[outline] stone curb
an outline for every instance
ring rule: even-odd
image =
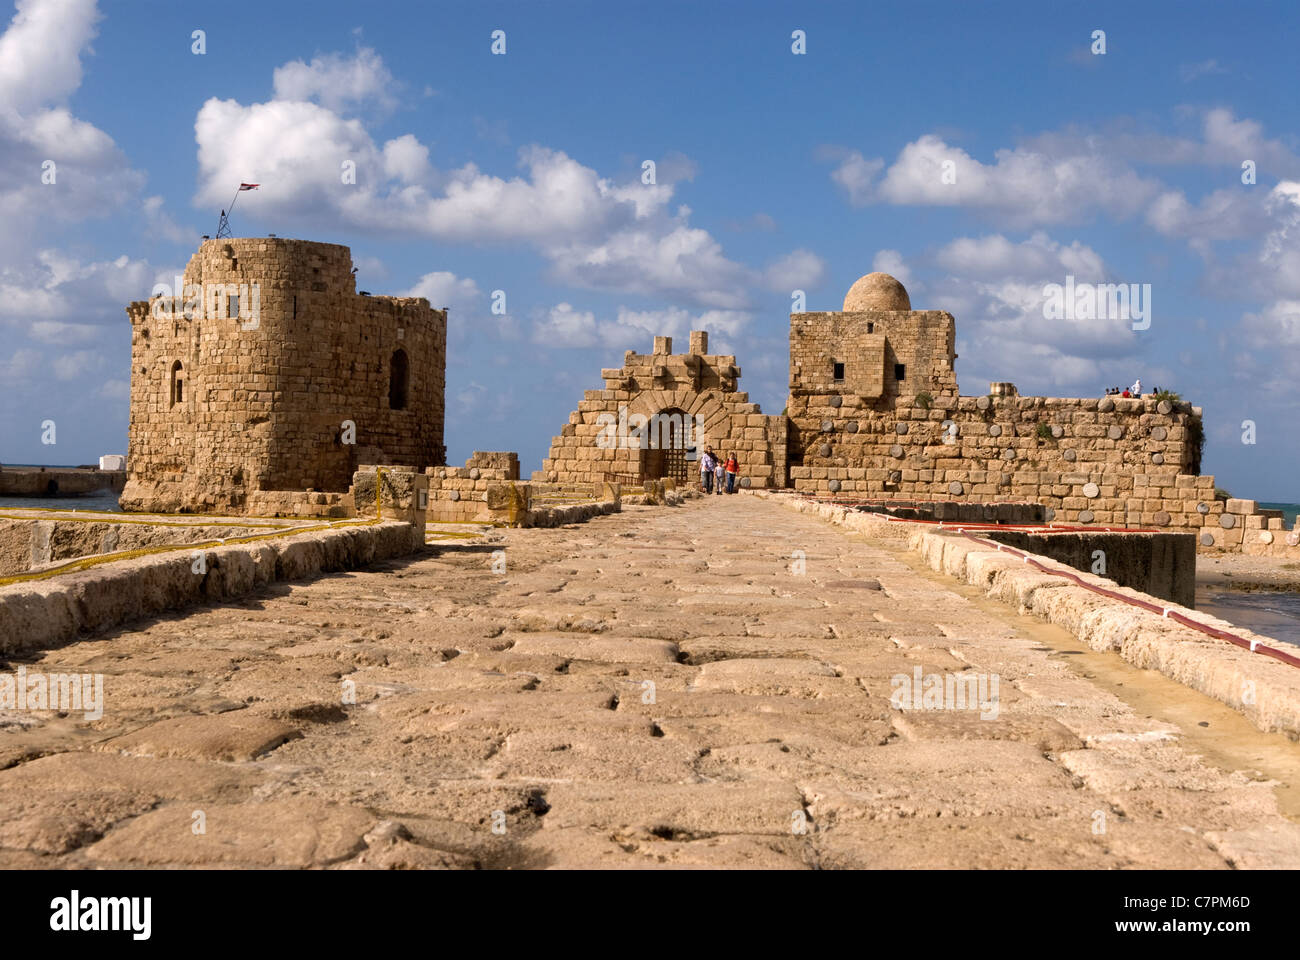
[[[412,552],[410,523],[389,520],[378,524],[291,535],[283,539],[205,549],[206,573],[193,573],[194,550],[183,550],[113,562],[56,577],[0,587],[0,655],[50,648],[82,636],[96,634],[131,620],[200,603],[216,602],[247,594],[271,582],[303,579],[324,572],[353,569]]]

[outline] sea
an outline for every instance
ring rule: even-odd
[[[110,490],[73,497],[0,497],[0,510],[18,508],[54,509],[72,511],[87,510],[120,512],[117,494]]]
[[[0,496],[0,510],[18,508],[55,509],[60,510],[87,510],[120,512],[118,501],[118,494],[110,489],[79,496],[63,497],[22,497]],[[50,469],[77,469],[72,465],[39,465],[12,463],[5,463],[9,467],[37,467],[44,466]]]

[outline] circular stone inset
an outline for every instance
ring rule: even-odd
[[[1097,484],[1092,482],[1088,482],[1083,487],[1082,491],[1084,496],[1090,499],[1096,498],[1099,494],[1099,488]]]
[[[1108,397],[1102,399],[1099,403],[1099,411],[1104,412],[1111,412],[1114,408],[1114,401]]]
[[[460,493],[456,490],[452,490],[449,494],[449,499],[454,502],[460,500]]]
[[[1231,529],[1235,527],[1236,523],[1236,517],[1231,514],[1224,513],[1219,516],[1219,525],[1225,529]]]
[[[839,492],[841,488],[841,484],[839,480],[835,479],[830,480],[828,485],[831,492]]]
[[[976,406],[979,411],[987,411],[991,405],[991,401],[989,397],[985,396],[982,396],[976,399]]]
[[[890,454],[895,458],[902,458],[904,454],[904,448],[898,444],[893,444],[890,449]]]
[[[1209,506],[1202,502],[1203,503],[1198,503],[1196,509],[1200,514],[1204,515],[1209,513]]]
[[[1286,540],[1286,544],[1293,546],[1300,545],[1300,533],[1292,532],[1287,535]]]
[[[896,279],[887,273],[879,272],[872,272],[858,279],[851,287],[845,296],[842,308],[844,312],[877,311],[911,311],[910,299],[904,286]]]
[[[1163,454],[1159,453],[1152,454],[1152,463],[1156,465],[1161,465],[1164,463],[1164,459]]]
[[[898,422],[895,427],[897,435],[905,435],[908,433],[909,427],[908,423],[904,422]]]
[[[747,476],[741,478],[740,483],[741,487],[747,488],[751,486],[751,478]]]
[[[842,406],[843,400],[840,395],[833,395],[829,402],[831,407],[838,408]]]
[[[1160,526],[1164,526],[1169,524],[1171,520],[1170,514],[1164,511],[1159,511],[1154,516],[1154,523]]]
[[[900,483],[902,478],[901,471],[897,470],[891,470],[888,475],[888,482],[892,484]]]
[[[1262,543],[1270,544],[1274,541],[1274,536],[1272,532],[1265,530],[1260,532],[1260,536],[1259,538]]]
[[[1050,507],[1046,507],[1044,515],[1046,521],[1051,521],[1055,519],[1055,509]]]
[[[1157,441],[1164,441],[1167,436],[1166,428],[1162,426],[1157,426],[1152,428],[1150,435],[1152,440]]]
[[[1215,541],[1214,535],[1209,532],[1203,532],[1200,537],[1200,543],[1206,546],[1210,546],[1214,545]]]
[[[959,495],[964,492],[964,488],[961,482],[957,481],[953,481],[949,485],[948,489],[950,494]]]
[[[1167,400],[1161,400],[1157,406],[1157,411],[1163,415],[1168,415],[1173,411],[1173,406],[1171,402]]]
[[[1051,428],[1052,437],[1058,439],[1062,437],[1064,432],[1062,427],[1058,425],[1053,425]]]
[[[1108,428],[1107,434],[1110,439],[1115,440],[1121,439],[1124,433],[1123,428],[1118,425],[1113,425]]]
[[[832,420],[827,419],[822,421],[821,426],[821,432],[828,433],[833,431],[834,425]]]
[[[1091,523],[1094,518],[1093,512],[1089,510],[1084,510],[1079,513],[1078,521],[1082,523]]]
[[[1005,448],[1001,456],[1005,460],[1014,460],[1016,456],[1016,451],[1012,448]]]
[[[849,421],[845,427],[845,431],[850,434],[856,434],[859,429],[859,425],[857,421]]]
[[[832,449],[829,444],[822,444],[819,448],[818,455],[824,458],[831,456]]]
[[[1077,452],[1072,448],[1070,449],[1066,449],[1063,454],[1064,459],[1073,463],[1077,458]]]
[[[469,475],[471,479],[477,480],[480,476],[480,472],[479,468],[475,467],[470,469]]]
[[[1002,429],[1000,425],[996,424],[992,424],[989,428],[989,436],[994,437],[999,437],[1002,433]]]

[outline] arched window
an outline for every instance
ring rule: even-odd
[[[178,404],[183,402],[184,398],[183,376],[183,367],[180,360],[176,360],[173,364],[171,370],[170,395],[170,406],[174,407]]]
[[[390,363],[389,405],[391,409],[405,409],[407,404],[409,380],[409,363],[405,351],[399,348],[392,355]]]

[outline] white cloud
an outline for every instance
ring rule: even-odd
[[[44,250],[37,254],[35,261],[0,270],[0,321],[15,326],[31,324],[32,334],[42,339],[65,328],[70,331],[85,327],[86,318],[100,318],[114,322],[123,321],[122,309],[128,301],[145,298],[157,273],[147,262],[122,256],[113,261],[82,263],[53,250]]]
[[[315,101],[335,111],[351,106],[371,103],[390,110],[396,103],[394,92],[396,84],[393,77],[374,49],[362,47],[350,58],[336,52],[316,57],[308,64],[298,60],[287,63],[273,71],[274,99],[290,101]]]
[[[13,353],[8,360],[0,364],[0,383],[13,384],[31,382],[43,369],[44,358],[39,351],[26,348],[20,348]]]
[[[582,347],[603,346],[611,349],[649,352],[655,336],[675,337],[674,351],[685,352],[689,332],[703,330],[724,337],[737,336],[754,318],[748,311],[726,310],[708,310],[697,313],[678,307],[649,310],[637,310],[622,306],[618,307],[614,320],[598,320],[594,312],[576,310],[567,301],[551,309],[545,318],[534,323],[533,341],[544,345],[562,347]],[[721,344],[717,342],[711,344],[711,352],[717,353]]]
[[[873,201],[873,182],[885,165],[882,159],[867,160],[858,152],[854,151],[833,170],[831,178],[847,192],[850,202],[856,206],[864,205]]]
[[[577,347],[588,347],[596,345],[597,341],[595,314],[589,311],[585,312],[576,310],[567,302],[562,302],[551,309],[547,315],[546,319],[535,324],[532,338],[534,342],[548,346]]]
[[[401,295],[408,297],[425,297],[435,309],[450,307],[454,310],[465,310],[476,309],[481,295],[476,282],[470,278],[461,278],[450,272],[444,271],[434,271],[423,275],[412,288]]]
[[[1192,240],[1247,235],[1259,227],[1258,201],[1241,190],[1223,188],[1194,203],[1159,180],[1139,173],[1136,166],[1196,165],[1240,170],[1243,161],[1253,160],[1262,175],[1300,177],[1300,158],[1279,140],[1266,138],[1258,121],[1237,118],[1229,109],[1216,108],[1204,111],[1200,139],[1139,132],[1116,125],[1103,131],[1069,128],[1028,137],[1014,147],[996,150],[993,163],[983,163],[934,133],[926,134],[904,146],[892,164],[824,148],[821,155],[840,157],[831,179],[845,189],[851,203],[958,207],[974,210],[997,222],[1019,227],[1089,222],[1103,215],[1121,222],[1145,210],[1147,223],[1163,233]]]
[[[124,401],[129,400],[130,392],[130,381],[118,379],[109,379],[102,384],[98,391],[98,396],[106,400]]]
[[[910,290],[914,283],[911,270],[907,266],[902,256],[897,250],[885,249],[877,252],[872,262],[872,271],[886,273],[892,276]]]
[[[1090,220],[1103,211],[1121,220],[1145,204],[1158,189],[1158,184],[1108,160],[1105,156],[1084,151],[1058,157],[1022,148],[997,150],[994,164],[984,164],[936,136],[928,134],[905,146],[877,183],[865,178],[871,166],[855,153],[832,174],[836,181],[849,186],[850,196],[856,203],[881,202],[902,205],[958,206],[979,209],[1007,222],[1023,225]]]
[[[0,215],[6,228],[0,236],[0,252],[20,257],[36,238],[60,222],[77,222],[111,213],[136,196],[144,183],[144,175],[130,167],[110,136],[72,115],[66,102],[82,81],[81,57],[94,35],[98,15],[93,0],[24,0],[0,40]]]
[[[1091,248],[1076,241],[1066,246],[1039,232],[1017,244],[1000,235],[959,238],[934,251],[928,259],[947,274],[931,284],[926,307],[949,310],[958,318],[959,382],[971,393],[971,382],[1013,380],[1027,393],[1097,392],[1124,379],[1137,363],[1138,341],[1129,320],[1120,318],[1047,320],[1044,315],[1044,286],[1053,283],[1064,284],[1069,275],[1078,283],[1108,282],[1112,280],[1102,258]],[[1141,277],[1120,277],[1114,282],[1141,283]]]
[[[195,127],[199,164],[197,204],[223,207],[240,181],[259,182],[263,187],[240,204],[247,214],[274,218],[281,223],[323,224],[391,236],[420,236],[446,243],[528,244],[544,258],[555,281],[581,287],[658,296],[716,309],[748,308],[753,290],[797,275],[807,285],[820,273],[820,259],[802,250],[785,255],[765,273],[732,261],[709,232],[691,225],[688,207],[671,208],[676,183],[696,176],[695,162],[673,151],[658,160],[656,185],[641,184],[639,176],[620,184],[560,151],[533,144],[518,151],[519,174],[503,178],[471,163],[450,171],[435,168],[428,146],[409,133],[377,145],[360,119],[344,117],[321,91],[340,70],[349,80],[338,85],[355,99],[381,88],[378,58],[359,64],[318,58],[310,64],[286,65],[276,73],[276,93],[298,97],[244,105],[232,100],[209,99],[198,112]],[[343,183],[343,162],[355,163],[355,183]]]
[[[1179,69],[1180,78],[1186,83],[1203,76],[1228,73],[1229,71],[1218,63],[1217,59],[1212,58],[1200,62],[1182,65]]]
[[[99,18],[94,0],[19,0],[10,26],[0,38],[0,101],[6,108],[21,113],[37,111],[52,102],[62,102],[81,85],[82,73],[80,53],[95,35],[95,25]]]
[[[825,276],[825,263],[821,257],[807,250],[801,249],[791,252],[770,264],[765,268],[763,276],[764,285],[774,291],[783,292],[817,286]]]
[[[65,381],[79,379],[91,371],[102,367],[104,363],[104,357],[99,352],[85,350],[62,354],[55,358],[52,365],[53,371],[57,379]]]

